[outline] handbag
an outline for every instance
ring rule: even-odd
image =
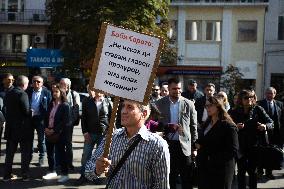
[[[267,132],[267,130],[265,134],[266,141],[268,145],[262,146],[264,145],[258,145],[256,148],[257,165],[260,167],[267,169],[277,170],[281,170],[282,166],[284,150],[282,149],[276,145],[269,144]]]
[[[58,142],[60,137],[60,133],[54,133],[50,135],[46,135],[46,138],[48,142],[53,143],[57,143]]]
[[[108,182],[106,186],[106,189],[107,189],[112,179],[120,169],[128,157],[134,149],[142,139],[142,138],[139,134],[136,139],[127,150],[117,164],[117,165],[111,173],[109,177]]]

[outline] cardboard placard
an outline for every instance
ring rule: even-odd
[[[162,38],[153,36],[154,35],[140,33],[120,27],[113,26],[107,23],[103,23],[100,31],[99,38],[92,70],[92,75],[90,79],[89,86],[104,93],[115,95],[114,99],[113,108],[106,138],[104,149],[103,157],[107,158],[109,154],[116,114],[119,103],[119,97],[147,104],[150,96],[152,87],[159,61],[160,54],[163,47],[164,42]]]
[[[154,80],[157,67],[158,67],[160,54],[163,46],[163,39],[149,34],[140,33],[120,27],[117,27],[103,22],[101,29],[96,52],[95,61],[94,59],[92,74],[90,82],[90,86],[96,89],[112,95],[139,102],[148,103],[149,97],[151,93],[151,88]]]

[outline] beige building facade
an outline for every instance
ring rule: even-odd
[[[171,71],[171,68],[164,72],[169,74],[161,76],[161,81],[172,75],[178,75],[183,80],[185,85],[189,79],[195,79],[200,85],[201,90],[207,82],[213,82],[218,86],[220,82],[221,74],[229,64],[238,67],[243,76],[239,84],[247,88],[251,87],[255,89],[258,96],[261,96],[263,89],[264,77],[264,35],[266,7],[268,6],[267,1],[263,0],[254,1],[238,0],[225,1],[223,0],[198,0],[178,1],[173,0],[171,3],[169,18],[171,22],[171,27],[170,34],[172,45],[177,48],[178,59],[176,63],[177,67],[192,71]],[[178,69],[174,67],[172,69]]]

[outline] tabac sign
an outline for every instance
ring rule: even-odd
[[[37,48],[33,48],[31,49],[27,49],[26,58],[26,65],[29,67],[53,67],[62,66],[63,62],[64,62],[64,58],[60,50],[56,49],[49,49]]]

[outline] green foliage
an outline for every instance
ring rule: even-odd
[[[94,58],[100,27],[102,22],[108,22],[116,25],[121,26],[138,31],[152,33],[167,38],[166,35],[168,28],[168,20],[167,20],[169,0],[135,0],[137,1],[129,0],[51,0],[47,5],[47,12],[51,19],[51,24],[50,28],[52,32],[65,31],[67,34],[66,44],[64,50],[71,52],[78,52],[79,56],[79,60],[75,60],[80,62],[89,60]],[[159,24],[155,23],[158,15],[162,18]]]
[[[221,77],[220,88],[221,86],[222,90],[226,92],[228,96],[229,101],[231,102],[233,99],[233,97],[235,94],[236,93],[237,81],[241,79],[243,75],[239,70],[238,67],[236,67],[231,64],[230,63],[227,67],[225,73],[224,71]]]

